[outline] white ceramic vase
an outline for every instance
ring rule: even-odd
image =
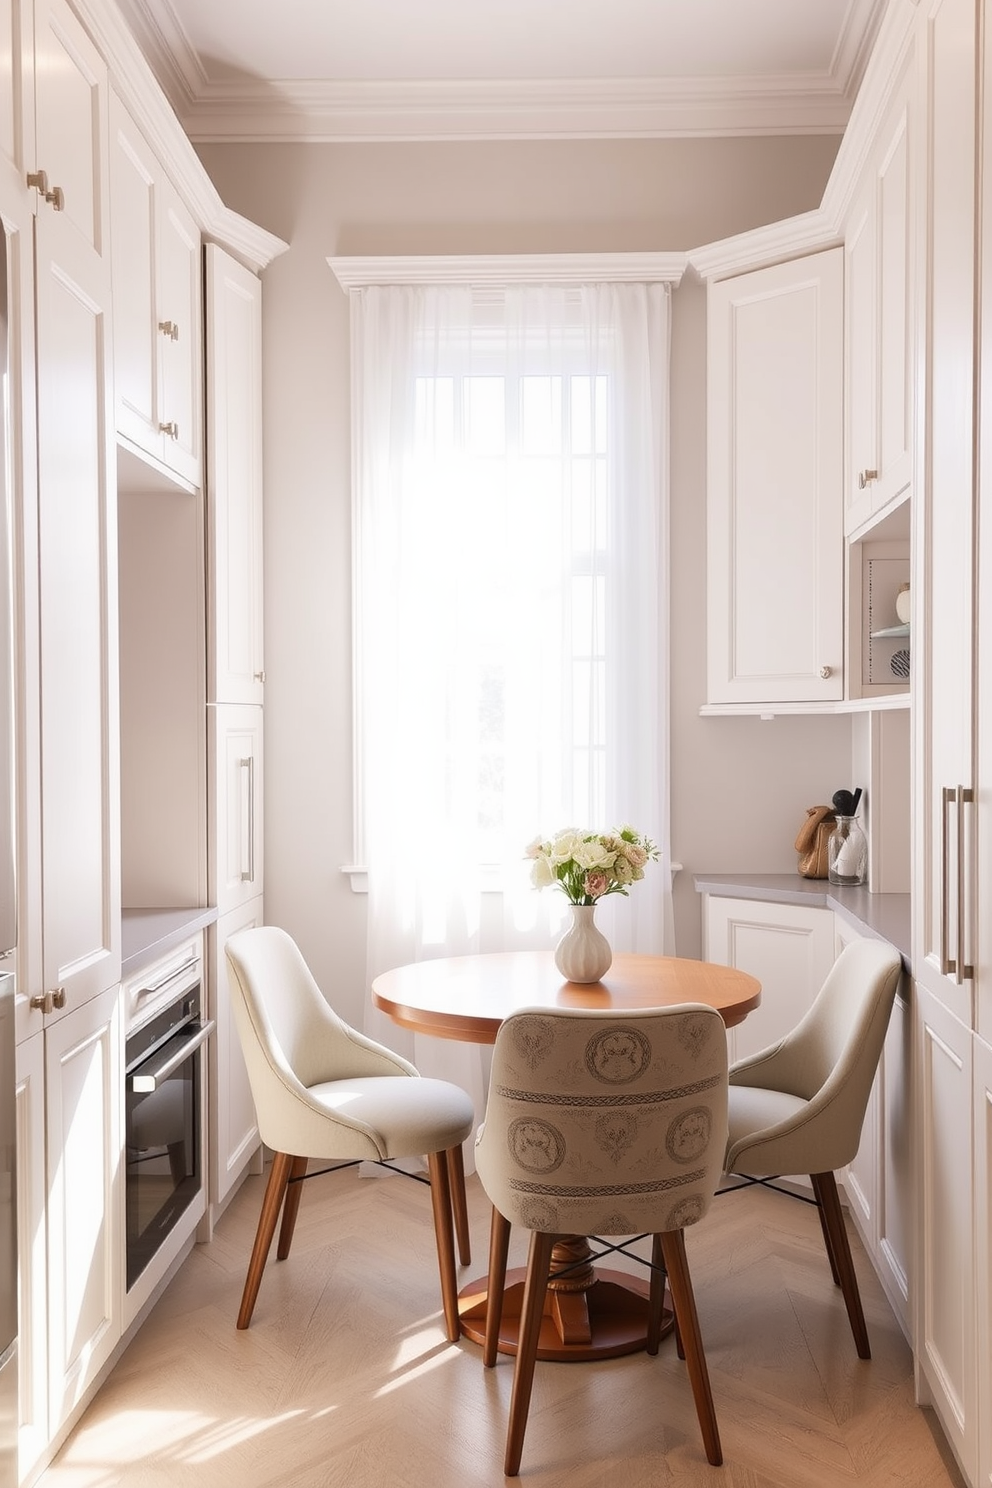
[[[571,922],[556,947],[554,955],[556,967],[565,979],[577,983],[596,983],[606,973],[612,963],[612,952],[608,941],[594,923],[595,906],[570,905]]]

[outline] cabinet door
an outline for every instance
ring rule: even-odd
[[[17,1189],[19,1416],[18,1449],[21,1480],[26,1478],[48,1444],[47,1307],[46,1243],[45,1120],[45,1063],[44,1034],[40,1032],[16,1047],[17,1123]]]
[[[850,533],[883,508],[904,498],[912,479],[914,418],[913,297],[912,253],[914,248],[911,155],[915,70],[911,56],[904,64],[867,168],[865,184],[845,228],[845,286],[847,345],[845,363],[847,398],[848,455],[844,528]]]
[[[105,68],[82,29],[64,6],[45,0],[36,17],[38,149],[63,193],[63,205],[42,203],[36,220],[37,382],[40,617],[42,860],[44,991],[64,989],[66,1009],[118,982],[120,968],[119,749],[117,658],[117,547],[112,406],[109,243],[106,192],[108,149]]]
[[[976,1383],[976,1300],[974,1290],[974,1223],[972,1037],[970,1031],[924,988],[916,986],[918,1036],[918,1108],[919,1138],[918,1191],[920,1235],[915,1337],[918,1365],[944,1430],[969,1480],[976,1482],[978,1425]]]
[[[121,1267],[123,1240],[121,1191],[123,1079],[119,994],[116,986],[45,1030],[48,1213],[49,1391],[51,1427],[54,1433],[111,1356],[121,1334]]]
[[[977,1291],[975,1312],[978,1322],[978,1362],[977,1399],[987,1403],[979,1418],[978,1465],[977,1481],[982,1484],[992,1483],[992,1412],[986,1406],[992,1398],[992,1046],[977,1037],[972,1045],[974,1054],[976,1215],[975,1232],[977,1249],[976,1260]]]
[[[22,190],[26,190],[26,178],[34,163],[34,105],[32,11],[31,0],[0,0],[0,179],[4,174]]]
[[[263,698],[262,603],[261,290],[259,279],[213,244],[205,249],[206,302],[207,484],[210,554],[208,596],[208,698],[219,703],[261,703]]]
[[[710,285],[708,303],[708,699],[710,703],[839,700],[843,695],[843,290],[843,250],[839,248]]]
[[[201,403],[202,371],[201,255],[199,230],[134,121],[115,94],[111,106],[111,181],[116,425],[120,436],[192,486],[200,484],[202,425]]]
[[[796,1025],[810,1006],[834,960],[834,915],[830,909],[707,896],[704,918],[704,956],[708,960],[749,972],[761,981],[761,1005],[728,1034],[731,1060],[740,1059],[778,1041]]]
[[[917,767],[914,849],[914,976],[972,1027],[972,823],[974,695],[974,597],[973,574],[974,510],[973,423],[976,288],[974,256],[975,96],[973,70],[976,18],[975,0],[935,0],[929,8],[930,57],[927,129],[932,160],[927,208],[929,246],[926,464],[922,520],[916,523],[913,592],[926,623],[914,645],[914,720]]]
[[[202,436],[202,280],[200,230],[168,179],[160,180],[158,207],[157,341],[161,370],[161,399],[159,421],[165,442],[163,458],[168,466],[192,485],[200,485]]]
[[[208,931],[209,955],[211,974],[211,1015],[216,1022],[215,1034],[210,1046],[211,1096],[210,1109],[211,1206],[222,1205],[244,1172],[260,1143],[256,1114],[238,1033],[234,1023],[229,994],[227,965],[224,949],[227,939],[234,933],[263,923],[262,899],[254,899],[248,904],[221,918]]]
[[[212,736],[210,754],[212,765],[210,816],[212,823],[208,853],[208,876],[220,915],[259,896],[263,883],[262,708],[223,705],[208,709]]]

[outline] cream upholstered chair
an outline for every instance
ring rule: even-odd
[[[867,1330],[834,1173],[853,1160],[858,1150],[866,1108],[901,972],[900,954],[887,942],[865,939],[849,943],[837,958],[812,1006],[793,1031],[776,1044],[735,1063],[730,1070],[726,1172],[758,1179],[786,1174],[810,1174],[831,1271],[842,1290],[859,1357],[871,1358]]]
[[[704,1005],[686,1004],[654,1012],[523,1010],[505,1019],[496,1038],[486,1116],[476,1144],[477,1172],[493,1207],[484,1362],[491,1367],[496,1360],[510,1228],[515,1223],[532,1231],[503,1468],[508,1476],[519,1471],[553,1244],[560,1235],[654,1235],[648,1349],[657,1353],[665,1269],[708,1460],[716,1466],[723,1460],[682,1232],[706,1213],[721,1173],[726,1131],[727,1053],[724,1025],[719,1013]]]
[[[462,1145],[475,1123],[470,1096],[453,1083],[420,1077],[412,1064],[349,1027],[327,1004],[293,939],[280,928],[268,926],[239,931],[226,941],[230,991],[262,1140],[274,1153],[236,1326],[248,1328],[277,1220],[282,1213],[277,1259],[288,1257],[309,1157],[334,1162],[375,1161],[427,1154],[447,1337],[453,1341],[460,1335],[451,1206],[454,1201],[463,1263],[469,1262]]]

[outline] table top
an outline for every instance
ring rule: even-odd
[[[550,951],[519,951],[435,959],[412,964],[380,974],[372,982],[373,1003],[401,1026],[438,1037],[477,1043],[494,1043],[499,1026],[508,1015],[523,1007],[553,1007],[579,1009],[646,1009],[699,1001],[719,1010],[728,1028],[742,1021],[760,1003],[760,981],[732,967],[684,958],[617,953],[604,979],[591,985],[563,981]]]

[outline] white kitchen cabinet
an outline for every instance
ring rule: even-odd
[[[916,616],[914,659],[915,794],[913,971],[915,978],[971,1028],[973,1021],[973,831],[975,684],[974,564],[975,474],[973,470],[976,283],[974,255],[975,219],[976,103],[974,84],[975,0],[933,0],[924,16],[929,38],[927,145],[931,161],[928,203],[927,319],[925,467],[921,499],[915,500],[913,597]]]
[[[16,1046],[17,1119],[17,1241],[18,1245],[19,1471],[22,1480],[40,1459],[48,1443],[48,1398],[46,1221],[45,1098],[45,1065],[44,1034],[39,1032]]]
[[[210,557],[208,585],[208,700],[218,703],[262,704],[264,679],[262,615],[262,464],[261,287],[259,278],[214,244],[205,249],[208,462],[207,467],[208,526]]]
[[[122,1159],[123,1063],[119,992],[115,986],[44,1030],[47,1168],[49,1424],[53,1435],[67,1418],[108,1361],[121,1336],[123,1249]]]
[[[844,696],[842,487],[843,483],[843,249],[835,248],[711,283],[708,290],[707,632],[708,630],[708,704],[830,701]]]
[[[915,252],[915,58],[911,44],[902,64],[884,120],[879,128],[859,193],[845,225],[845,393],[847,439],[845,493],[845,532],[850,533],[911,492],[914,454],[915,352],[915,288],[913,271]]]
[[[208,707],[210,773],[208,787],[211,828],[208,849],[208,874],[215,904],[221,915],[258,897],[263,891],[263,800],[262,796],[263,734],[263,709],[251,706],[220,705]]]
[[[977,1481],[982,1485],[992,1483],[992,1413],[987,1406],[992,1397],[992,1045],[977,1037],[973,1044],[975,1171],[976,1311],[978,1333],[977,1400],[985,1403],[985,1409],[979,1409],[978,1428],[978,1464]]]
[[[224,949],[227,939],[238,931],[263,924],[262,900],[257,898],[220,918],[208,931],[208,955],[210,970],[210,1016],[217,1022],[210,1048],[210,1162],[211,1182],[210,1201],[214,1217],[225,1202],[259,1149],[260,1141],[256,1113],[230,1001],[226,959]]]
[[[826,908],[706,895],[703,913],[704,960],[735,967],[758,978],[762,988],[760,1006],[728,1034],[730,1060],[743,1058],[782,1038],[800,1021],[818,992],[835,957],[833,912]]]
[[[117,94],[111,96],[111,226],[113,253],[115,423],[121,439],[191,486],[200,486],[202,463],[202,274],[200,229]]]
[[[974,1284],[976,1247],[974,1198],[973,1085],[973,1041],[971,1031],[925,988],[917,986],[917,1050],[920,1147],[918,1167],[921,1229],[915,1336],[915,1347],[920,1374],[948,1439],[969,1482],[977,1483],[979,1417],[988,1415],[988,1401],[981,1402],[978,1394],[976,1298]]]
[[[107,185],[107,72],[101,58],[63,0],[37,0],[35,21],[37,162],[54,200],[43,200],[39,185],[35,229],[38,476],[38,655],[26,659],[26,699],[38,698],[40,778],[31,759],[24,757],[26,811],[40,812],[41,860],[40,904],[27,906],[26,914],[40,914],[43,933],[41,984],[30,991],[45,1001],[46,1016],[56,1018],[118,982],[120,969],[119,750],[117,659],[117,543],[112,420],[111,287]]]

